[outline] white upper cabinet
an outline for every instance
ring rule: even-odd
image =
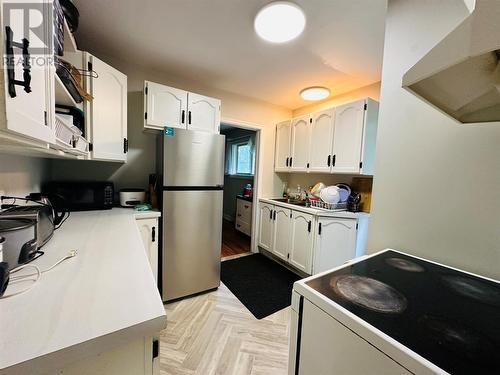
[[[217,99],[212,98],[193,93],[188,93],[188,107],[187,128],[192,130],[203,131],[213,133],[219,133],[220,127],[220,121],[221,101]]]
[[[217,99],[208,97],[159,84],[153,82],[145,81],[144,94],[144,129],[162,130],[166,127],[170,127],[215,133],[219,133],[220,127],[221,101]]]
[[[151,82],[145,80],[145,115],[144,128],[163,130],[164,127],[169,127],[186,129],[187,125],[187,117],[188,95],[186,91]]]
[[[290,146],[291,142],[291,121],[287,120],[276,125],[275,160],[275,171],[280,172],[285,172],[289,170],[289,165],[291,154]]]
[[[312,116],[311,132],[310,147],[310,153],[309,172],[330,172],[331,167],[332,149],[332,142],[334,135],[334,109],[330,109],[325,111],[314,113]]]
[[[314,251],[315,255],[314,266],[314,274],[316,274],[341,265],[347,261],[356,257],[357,223],[357,219],[332,218],[320,217],[318,221]]]
[[[91,67],[97,74],[97,78],[90,78],[90,94],[95,98],[88,104],[87,119],[87,127],[90,131],[92,149],[92,160],[126,161],[126,154],[128,150],[127,129],[127,77],[122,73],[102,61],[94,56],[86,54]]]
[[[308,116],[304,116],[292,120],[292,143],[291,163],[290,171],[307,171],[309,162],[310,140],[310,126],[311,118]]]
[[[31,60],[31,67],[26,71],[32,79],[30,83],[24,75],[22,62],[23,56],[22,39],[26,38],[30,43],[30,35],[23,35],[23,25],[12,24],[17,18],[4,16],[2,25],[3,35],[2,40],[3,52],[6,57],[11,56],[15,64],[3,70],[3,84],[4,88],[6,121],[1,121],[3,129],[29,138],[47,143],[55,143],[55,130],[50,121],[48,108],[52,105],[50,94],[53,89],[50,82],[54,72],[48,65],[41,66]],[[33,49],[28,46],[29,59],[36,59],[38,55],[32,54]],[[47,12],[50,7],[48,3],[43,3]],[[14,84],[14,80],[18,83],[26,82],[26,85]],[[52,36],[52,27],[48,30]]]
[[[287,133],[286,121],[277,125],[277,133],[275,153],[275,172],[282,172],[347,173],[356,174],[373,175],[378,119],[378,102],[368,98],[293,119],[291,123],[291,132]],[[290,149],[290,158],[288,159],[286,149]]]
[[[338,173],[359,173],[361,168],[360,164],[362,148],[365,106],[365,100],[361,100],[355,102],[340,106],[336,108],[335,123],[335,134],[333,142],[333,166],[332,171]]]
[[[273,215],[274,223],[274,243],[272,251],[275,255],[284,260],[287,260],[289,256],[289,251],[291,227],[291,222],[290,218],[291,214],[291,210],[276,205]]]
[[[259,203],[259,221],[258,242],[259,246],[268,251],[272,251],[273,244],[274,226],[273,214],[274,212],[274,206],[269,204],[263,203]]]
[[[289,261],[294,267],[310,275],[312,271],[313,237],[313,215],[304,213],[299,211],[292,211],[291,228],[291,236]]]

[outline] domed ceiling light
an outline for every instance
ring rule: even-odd
[[[306,24],[306,18],[304,13],[300,7],[293,3],[286,1],[276,1],[264,6],[255,17],[254,26],[256,33],[263,39],[272,43],[283,43],[294,39],[302,33]]]
[[[326,98],[330,95],[330,91],[328,88],[319,86],[312,86],[314,87],[309,87],[304,89],[300,92],[300,96],[305,100],[312,101],[316,101],[321,100]]]

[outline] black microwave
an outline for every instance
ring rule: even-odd
[[[110,209],[113,207],[114,191],[114,183],[106,181],[53,181],[46,184],[44,188],[45,192],[60,198],[58,204],[63,205],[70,211],[78,211],[97,210]]]

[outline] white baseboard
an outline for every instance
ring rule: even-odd
[[[231,215],[227,214],[223,214],[223,218],[228,221],[233,222],[235,221],[235,217]]]

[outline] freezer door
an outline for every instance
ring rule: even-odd
[[[220,267],[221,247],[223,190],[214,190],[210,191],[163,191],[163,257],[162,261],[163,269],[163,301],[167,301],[218,287],[220,283]]]
[[[163,186],[223,186],[224,175],[225,136],[203,132],[174,129],[174,134],[171,136],[163,136]]]

